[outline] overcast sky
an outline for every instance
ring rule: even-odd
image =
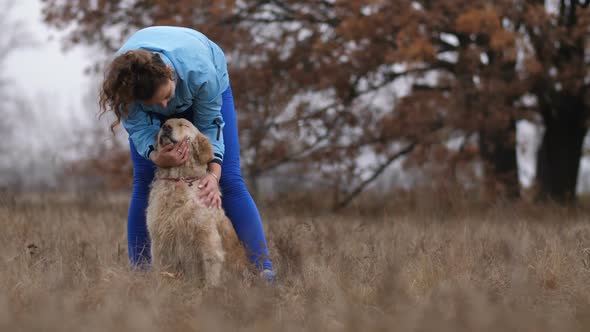
[[[81,107],[81,99],[88,90],[89,78],[83,74],[84,68],[92,62],[92,56],[88,50],[78,47],[63,53],[59,41],[61,37],[60,33],[44,25],[41,20],[41,5],[39,0],[23,0],[13,1],[14,5],[10,13],[13,18],[24,21],[33,38],[38,42],[34,48],[19,50],[13,53],[7,60],[5,75],[13,79],[18,86],[29,98],[38,98],[42,97],[51,101],[52,106],[56,109],[69,109]],[[12,0],[0,0],[0,2],[7,2]]]
[[[84,74],[84,70],[96,59],[87,48],[79,47],[63,52],[60,42],[64,34],[49,28],[41,21],[41,0],[0,0],[0,7],[3,11],[8,3],[13,3],[9,11],[1,13],[8,16],[7,22],[21,21],[24,28],[36,43],[34,47],[14,50],[2,65],[2,78],[12,83],[7,90],[15,101],[24,96],[25,104],[17,104],[4,110],[3,119],[11,119],[10,148],[0,161],[0,168],[11,173],[2,175],[4,180],[20,177],[26,186],[44,185],[57,186],[55,175],[61,173],[63,163],[77,158],[94,146],[97,141],[113,141],[112,135],[108,135],[106,121],[97,126],[97,102],[89,103],[90,83],[92,78]],[[104,134],[79,135],[88,132],[94,128],[104,128]],[[14,34],[16,30],[4,29],[3,33]]]

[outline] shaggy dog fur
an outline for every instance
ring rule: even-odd
[[[151,240],[151,251],[153,266],[157,270],[190,277],[204,278],[206,285],[218,285],[224,268],[244,271],[248,265],[244,249],[238,239],[231,223],[222,209],[209,208],[199,201],[198,196],[199,191],[197,179],[206,175],[207,164],[213,157],[211,144],[205,136],[189,121],[182,119],[170,119],[164,124],[157,137],[158,149],[169,143],[179,142],[189,137],[189,160],[183,166],[168,168],[159,168],[152,184],[147,211],[147,225]]]

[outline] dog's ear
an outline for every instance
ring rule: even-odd
[[[196,139],[191,142],[192,148],[192,152],[196,160],[201,164],[206,164],[212,160],[214,156],[212,146],[207,137],[200,133],[198,133]]]

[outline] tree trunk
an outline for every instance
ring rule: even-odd
[[[503,130],[487,131],[483,128],[479,133],[479,140],[480,154],[484,163],[485,189],[488,194],[494,197],[500,196],[511,199],[516,199],[520,197],[520,185],[518,177],[518,170],[516,144],[516,125],[514,120],[511,120],[507,128]]]
[[[574,202],[576,197],[576,187],[583,144],[587,129],[585,124],[586,112],[582,102],[573,98],[565,98],[568,107],[555,112],[544,112],[545,132],[537,156],[537,170],[536,179],[538,190],[538,198],[542,200],[553,200],[561,203]]]

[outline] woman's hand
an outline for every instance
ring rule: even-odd
[[[219,189],[218,176],[216,178],[215,171],[208,171],[207,175],[200,180],[199,183],[200,192],[199,193],[199,198],[206,206],[211,207],[221,208],[221,198]]]
[[[175,144],[169,144],[163,147],[159,150],[151,152],[149,158],[159,167],[164,168],[174,167],[179,166],[183,164],[187,161],[189,155],[188,148],[188,138],[182,141]]]

